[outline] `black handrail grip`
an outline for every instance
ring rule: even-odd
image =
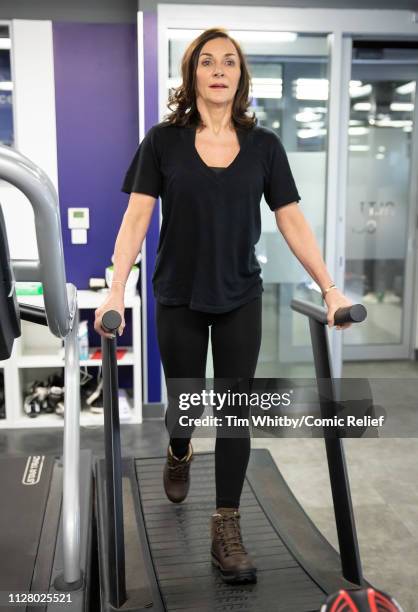
[[[322,324],[327,324],[327,309],[324,307],[313,303],[309,301],[298,298],[293,298],[291,302],[291,308],[296,311]],[[339,308],[334,314],[334,323],[337,325],[342,325],[345,323],[357,323],[362,321],[366,318],[367,314],[365,307],[361,304],[353,304],[350,306]]]

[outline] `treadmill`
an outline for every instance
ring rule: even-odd
[[[209,522],[215,491],[213,453],[195,453],[189,495],[183,504],[172,504],[165,495],[161,479],[166,456],[121,459],[120,430],[118,412],[118,381],[116,355],[117,333],[114,339],[102,337],[105,432],[105,458],[95,462],[96,494],[95,510],[98,533],[101,610],[193,612],[219,612],[229,610],[244,612],[305,612],[319,610],[328,595],[342,589],[357,589],[371,586],[363,577],[342,438],[324,435],[340,552],[336,551],[324,537],[299,504],[267,450],[252,449],[240,504],[245,543],[258,568],[256,584],[226,584],[211,563]],[[313,348],[317,383],[332,382],[328,340],[326,332],[327,314],[326,308],[295,298],[291,304],[292,309],[308,317]],[[363,321],[367,312],[361,304],[339,309],[335,315],[336,324]],[[121,321],[117,311],[107,311],[101,323],[105,331],[117,331]],[[320,399],[321,415],[328,416],[332,403]]]
[[[15,338],[21,336],[20,319],[48,326],[65,344],[65,406],[64,447],[62,456],[1,457],[0,462],[0,599],[0,607],[30,611],[95,610],[215,612],[229,610],[244,612],[307,612],[319,609],[327,594],[342,589],[369,585],[363,577],[342,440],[334,437],[324,437],[326,448],[340,554],[327,542],[296,500],[268,451],[253,448],[241,499],[243,533],[246,545],[257,563],[257,584],[226,585],[210,561],[209,515],[213,511],[214,487],[214,453],[196,453],[189,496],[183,504],[173,504],[166,499],[161,483],[165,456],[121,459],[116,348],[117,339],[102,338],[105,435],[105,459],[95,461],[95,501],[92,492],[92,453],[80,450],[79,414],[80,408],[77,299],[75,286],[66,284],[58,200],[53,185],[39,168],[12,149],[0,146],[0,178],[16,186],[26,195],[34,209],[39,261],[11,261],[2,211],[0,204],[0,360],[9,359]],[[309,318],[317,381],[332,380],[326,324],[326,309],[302,300],[292,300],[291,307]],[[15,281],[42,281],[44,291],[44,308],[17,303]],[[93,605],[89,592],[94,589],[91,557],[96,533],[91,527],[92,501],[97,525],[100,584],[100,606]],[[50,595],[50,602],[8,606],[8,594],[29,593]],[[365,309],[360,304],[336,311],[336,324],[365,320]],[[117,311],[105,312],[101,325],[110,332],[118,329],[121,319]],[[320,401],[321,414],[329,415],[330,404]]]
[[[34,211],[39,260],[10,260],[5,222],[0,203],[0,360],[7,360],[12,354],[14,340],[21,335],[21,319],[48,326],[53,334],[65,342],[65,402],[63,455],[51,456],[41,453],[28,456],[1,456],[0,461],[0,609],[58,612],[64,610],[85,611],[89,609],[89,582],[92,532],[91,525],[93,493],[92,484],[93,468],[91,451],[80,451],[79,415],[80,411],[79,358],[77,333],[79,316],[75,286],[66,283],[59,205],[55,188],[45,173],[28,159],[9,147],[0,146],[0,178],[15,186],[26,195]],[[43,285],[44,308],[18,302],[15,290],[15,281],[41,281]]]

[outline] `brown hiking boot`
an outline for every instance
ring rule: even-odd
[[[168,446],[167,453],[167,460],[164,468],[163,479],[165,492],[169,500],[175,503],[180,503],[185,499],[188,493],[190,484],[190,478],[189,474],[191,461],[193,460],[193,449],[191,443],[189,443],[189,448],[186,456],[179,460],[173,453],[170,445]]]
[[[212,563],[219,568],[221,574],[224,581],[228,583],[245,582],[257,582],[256,572],[256,568],[251,558],[248,554],[243,544],[239,520],[240,515],[237,509],[231,508],[218,508],[216,513],[211,516],[211,528],[212,542],[211,551]]]

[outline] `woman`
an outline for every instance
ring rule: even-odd
[[[275,215],[278,227],[294,253],[321,288],[328,308],[328,324],[332,326],[335,309],[352,304],[332,283],[312,232],[298,206],[300,200],[283,146],[274,131],[257,126],[255,117],[247,115],[250,78],[245,59],[239,46],[224,29],[214,28],[204,32],[189,45],[182,59],[182,84],[170,96],[170,113],[165,121],[151,128],[141,143],[127,172],[122,189],[131,196],[116,242],[114,256],[114,278],[109,296],[96,312],[95,330],[106,337],[100,326],[102,314],[110,308],[122,314],[121,335],[124,327],[124,284],[145,238],[156,199],[161,195],[163,218],[153,280],[158,341],[169,397],[175,396],[175,378],[189,378],[197,388],[204,383],[210,325],[215,380],[228,377],[250,379],[254,377],[261,342],[262,282],[254,248],[261,233],[260,204],[262,193]],[[244,547],[240,527],[239,503],[250,453],[250,437],[247,428],[241,428],[238,436],[230,431],[221,435],[218,427],[215,450],[216,509],[211,518],[212,560],[226,582],[256,581],[256,566]],[[174,503],[182,502],[188,494],[193,450],[190,440],[194,427],[179,427],[179,405],[169,401],[166,422],[170,435],[163,480],[167,497]],[[202,414],[203,408],[196,408],[194,414]]]

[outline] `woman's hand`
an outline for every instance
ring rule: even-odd
[[[110,338],[114,338],[114,335],[106,332],[102,329],[101,324],[104,313],[110,310],[115,310],[121,315],[122,321],[118,331],[120,337],[123,332],[125,326],[124,313],[124,301],[123,294],[116,294],[110,293],[103,303],[99,308],[95,310],[95,317],[94,328],[98,334],[104,337]]]
[[[328,308],[327,316],[328,326],[331,327],[334,325],[334,315],[335,311],[342,307],[345,307],[353,305],[353,302],[348,299],[340,290],[336,289],[332,289],[325,296],[324,300]],[[335,326],[337,330],[342,329],[346,329],[350,327],[353,323],[347,323],[341,326],[337,325]]]

